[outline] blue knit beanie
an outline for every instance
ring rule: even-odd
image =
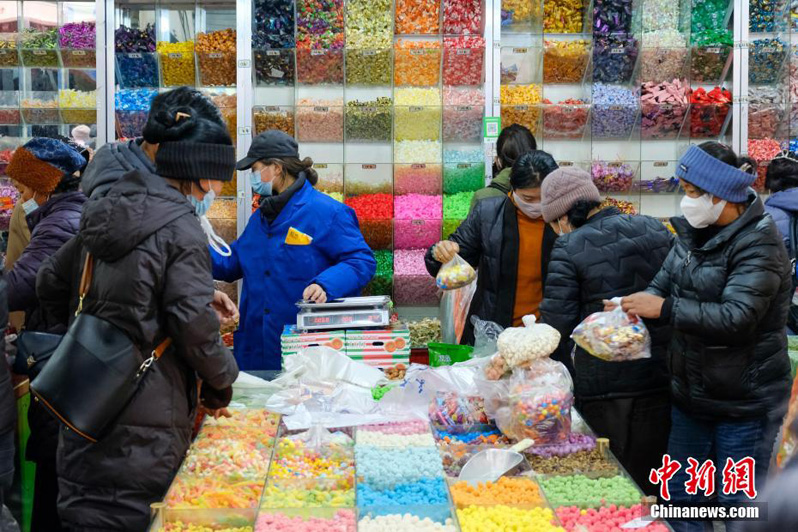
[[[744,203],[748,197],[748,190],[755,180],[756,176],[729,165],[715,158],[696,146],[691,146],[678,162],[676,170],[676,176],[714,196],[732,203]]]

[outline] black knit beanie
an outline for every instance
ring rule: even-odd
[[[236,160],[235,148],[231,145],[194,142],[169,141],[160,143],[155,158],[156,172],[160,177],[191,181],[197,181],[209,179],[220,181],[231,181],[234,175]]]

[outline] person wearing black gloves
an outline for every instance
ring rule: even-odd
[[[609,438],[612,450],[639,485],[652,495],[655,488],[648,483],[650,468],[658,466],[666,449],[669,431],[669,377],[665,361],[665,353],[670,332],[666,326],[648,323],[652,338],[652,358],[621,362],[603,361],[577,347],[573,362],[571,356],[573,345],[570,336],[575,327],[589,315],[603,310],[603,300],[645,289],[659,270],[670,249],[672,236],[662,223],[650,217],[625,215],[613,207],[601,209],[599,192],[587,171],[572,167],[557,170],[548,176],[542,185],[542,209],[544,220],[560,234],[553,248],[541,311],[542,320],[557,329],[561,335],[560,345],[552,358],[565,364],[574,375],[575,397],[579,411],[599,436]]]
[[[202,403],[211,412],[228,405],[239,369],[231,352],[222,344],[217,315],[212,308],[213,286],[208,242],[197,215],[206,211],[224,182],[232,178],[235,166],[235,148],[225,126],[195,115],[189,106],[164,107],[145,127],[145,138],[157,140],[159,147],[155,157],[155,172],[139,169],[123,175],[102,195],[90,197],[81,217],[79,234],[42,266],[37,281],[37,293],[48,320],[65,324],[73,320],[78,303],[79,283],[87,251],[94,256],[93,279],[82,306],[84,312],[105,319],[121,330],[146,353],[169,337],[173,343],[147,373],[140,389],[105,436],[94,444],[71,432],[62,428],[58,449],[57,468],[59,485],[58,510],[63,525],[73,532],[104,531],[139,532],[148,528],[151,503],[162,500],[188,449],[198,400],[196,378],[202,379]]]

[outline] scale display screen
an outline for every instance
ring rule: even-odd
[[[388,316],[386,312],[375,311],[352,312],[343,312],[337,313],[333,312],[323,313],[301,313],[298,315],[299,321],[299,327],[305,329],[323,329],[357,327],[382,326],[387,325]]]

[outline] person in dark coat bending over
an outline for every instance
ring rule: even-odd
[[[469,311],[461,341],[465,344],[474,344],[474,333],[471,316],[497,323],[503,327],[520,326],[525,315],[537,314],[542,297],[549,257],[556,235],[544,222],[541,213],[541,185],[548,174],[558,167],[554,159],[546,152],[534,150],[521,156],[513,167],[510,179],[512,190],[505,195],[479,200],[459,228],[446,240],[439,242],[430,248],[425,257],[427,271],[434,277],[443,265],[457,254],[479,271],[477,286]]]
[[[146,353],[168,337],[173,343],[147,374],[136,396],[124,409],[106,436],[93,444],[71,431],[61,429],[57,460],[59,489],[58,511],[63,523],[71,532],[146,531],[150,518],[150,503],[162,500],[188,449],[198,403],[196,378],[202,379],[201,404],[216,415],[229,403],[238,368],[232,353],[223,345],[219,331],[220,323],[212,306],[213,288],[208,241],[197,216],[205,212],[224,182],[233,178],[236,152],[227,129],[216,121],[197,116],[189,105],[161,106],[145,127],[144,136],[160,145],[155,156],[155,173],[141,169],[131,171],[112,184],[105,194],[91,198],[84,207],[79,234],[42,266],[37,279],[37,293],[49,319],[66,324],[73,319],[78,302],[79,284],[86,252],[91,252],[95,260],[93,280],[83,304],[84,312],[101,317],[120,329]]]
[[[652,217],[624,215],[616,207],[600,208],[600,195],[589,174],[581,169],[573,167],[557,170],[548,176],[542,185],[542,207],[544,220],[560,235],[552,252],[541,311],[542,320],[557,329],[561,335],[560,347],[551,357],[563,363],[574,373],[575,394],[578,410],[599,436],[609,438],[612,450],[639,485],[653,495],[656,489],[647,482],[650,469],[658,466],[665,451],[669,432],[669,377],[664,359],[670,330],[653,322],[647,324],[652,336],[652,358],[625,362],[603,361],[578,348],[573,362],[570,357],[573,346],[570,336],[575,327],[589,315],[603,310],[603,300],[645,289],[659,270],[670,249],[672,236],[662,223]]]
[[[679,237],[660,271],[646,290],[622,298],[623,311],[648,319],[658,319],[670,325],[673,332],[668,353],[673,403],[668,453],[683,466],[669,481],[671,500],[680,502],[697,501],[703,494],[686,494],[688,457],[702,463],[712,458],[717,469],[718,501],[725,504],[749,499],[743,491],[725,495],[721,489],[728,460],[736,463],[749,457],[756,462],[752,475],[757,492],[763,490],[777,433],[786,409],[790,388],[790,365],[787,353],[786,322],[792,287],[790,267],[783,239],[773,219],[766,213],[761,199],[750,186],[755,182],[748,163],[723,144],[709,142],[690,147],[677,164],[676,172],[686,193],[681,204],[683,216],[671,219]],[[704,522],[676,521],[670,523],[677,532],[704,530]],[[737,532],[743,527],[740,521],[727,521],[726,531]]]

